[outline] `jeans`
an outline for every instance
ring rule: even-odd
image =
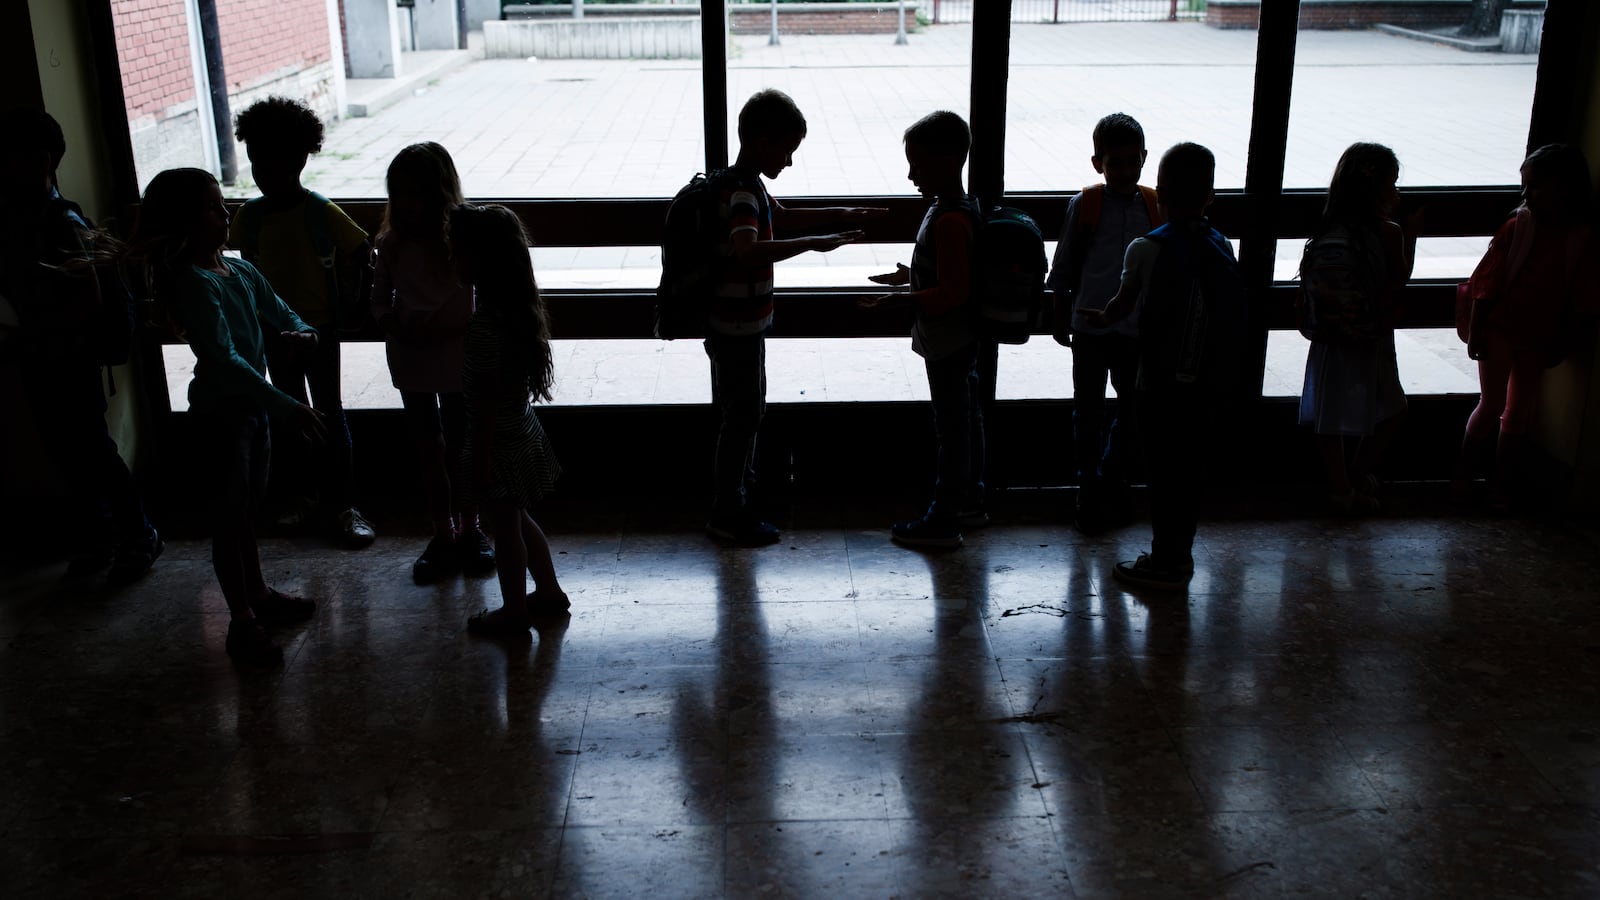
[[[1157,391],[1140,391],[1138,400],[1141,413],[1141,433],[1144,441],[1151,512],[1152,556],[1161,561],[1183,561],[1191,556],[1198,523],[1198,497],[1206,466],[1206,449],[1210,442],[1207,435],[1216,432],[1206,427],[1218,408],[1209,396],[1198,390],[1169,388]]]
[[[306,355],[296,355],[276,334],[267,336],[267,356],[270,379],[274,386],[303,404],[308,403],[316,410],[323,415],[328,434],[326,443],[319,449],[313,449],[298,434],[285,436],[278,441],[279,468],[274,478],[275,492],[309,493],[313,488],[320,490],[322,501],[339,511],[352,505],[353,459],[351,439],[342,399],[340,342],[335,331],[330,328],[320,331],[316,347]]]
[[[935,517],[953,516],[967,509],[982,507],[985,454],[983,403],[985,392],[978,370],[979,346],[973,344],[947,357],[925,361],[937,443],[936,483],[929,515]]]
[[[710,365],[712,405],[719,418],[713,467],[713,510],[716,515],[734,514],[745,509],[756,480],[754,465],[758,430],[764,416],[766,400],[765,334],[732,336],[713,334],[706,337],[704,344]]]
[[[1138,364],[1138,348],[1134,338],[1118,334],[1090,335],[1074,334],[1072,346],[1073,407],[1072,422],[1077,474],[1080,485],[1094,485],[1102,482],[1124,485],[1130,480],[1131,457],[1137,443],[1135,387]],[[1110,424],[1106,425],[1107,412],[1106,389],[1108,375],[1117,398]]]

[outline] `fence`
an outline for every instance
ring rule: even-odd
[[[1203,18],[1206,0],[1012,0],[1012,22],[1020,23],[1119,22],[1168,20]],[[923,11],[934,24],[971,23],[975,0],[924,0]]]

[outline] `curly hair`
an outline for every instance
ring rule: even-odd
[[[271,96],[252,104],[235,117],[235,137],[240,141],[270,150],[310,154],[321,151],[326,129],[315,111],[302,101],[282,96]]]

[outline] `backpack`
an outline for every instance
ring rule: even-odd
[[[982,215],[975,236],[972,271],[971,300],[974,331],[981,337],[1007,344],[1024,344],[1041,319],[1044,283],[1047,266],[1042,232],[1030,216],[1015,208],[997,207]]]
[[[1067,291],[1056,295],[1053,313],[1052,336],[1059,345],[1071,346],[1072,316],[1076,301],[1076,292],[1081,281],[1090,246],[1103,214],[1106,187],[1103,183],[1084,187],[1080,193],[1075,228],[1072,235],[1071,253],[1066,263],[1066,283],[1071,286]],[[1136,189],[1145,206],[1152,230],[1166,222],[1158,206],[1156,190],[1143,185],[1136,185]]]
[[[100,295],[100,302],[94,317],[86,329],[88,359],[100,367],[107,368],[128,363],[134,330],[135,308],[133,297],[121,273],[115,266],[94,265]],[[73,227],[92,234],[96,227],[77,204],[58,195],[50,200],[51,218],[68,222]],[[111,380],[109,392],[115,395],[115,383]]]
[[[1325,234],[1308,240],[1303,251],[1299,272],[1300,286],[1296,301],[1297,330],[1308,340],[1337,343],[1367,340],[1378,334],[1383,293],[1370,253],[1359,237],[1342,228],[1334,228]]]
[[[307,190],[304,204],[306,233],[325,274],[327,292],[339,330],[359,330],[366,314],[366,306],[362,288],[366,266],[338,266],[338,253],[328,223],[327,207],[332,203],[320,193]],[[258,263],[260,235],[264,213],[263,198],[255,198],[243,203],[236,215],[240,218],[239,249],[245,260],[253,265]]]
[[[669,207],[663,230],[662,246],[662,276],[656,295],[654,333],[660,339],[696,338],[705,336],[709,302],[728,260],[718,249],[726,237],[720,230],[726,225],[720,214],[720,194],[731,170],[721,169],[708,174],[698,173],[676,193]]]
[[[1144,237],[1161,245],[1139,313],[1140,364],[1138,378],[1139,389],[1159,389],[1191,384],[1214,390],[1228,388],[1238,373],[1247,326],[1243,285],[1227,239],[1208,226],[1202,235],[1188,234],[1166,223]]]

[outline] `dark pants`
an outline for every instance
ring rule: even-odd
[[[464,399],[462,393],[438,393],[402,391],[401,396],[408,430],[418,454],[421,481],[430,517],[438,524],[449,518],[458,506],[451,488],[451,478],[458,475],[463,462],[461,458],[466,428]]]
[[[1121,334],[1080,334],[1074,334],[1072,346],[1073,409],[1072,416],[1077,475],[1081,486],[1093,488],[1102,483],[1123,487],[1130,479],[1130,469],[1138,443],[1136,417],[1135,387],[1138,364],[1138,348],[1135,339]],[[1108,375],[1117,396],[1108,427],[1106,391]]]
[[[713,334],[706,337],[704,344],[710,365],[712,404],[719,420],[713,470],[713,507],[715,515],[733,514],[743,509],[755,484],[754,464],[758,430],[764,415],[766,398],[765,335],[731,336]]]
[[[985,391],[978,370],[979,349],[975,343],[950,356],[925,362],[937,442],[936,485],[929,515],[935,517],[952,516],[965,510],[982,507],[984,486],[982,478],[986,455],[983,406]]]
[[[1157,391],[1139,391],[1139,404],[1151,508],[1152,554],[1158,561],[1184,562],[1191,556],[1198,523],[1198,498],[1206,467],[1207,448],[1215,433],[1208,425],[1218,409],[1208,396],[1197,390],[1170,388]]]
[[[353,458],[350,434],[342,401],[340,344],[336,331],[331,327],[320,331],[316,347],[307,355],[297,355],[276,335],[269,335],[267,345],[269,375],[274,386],[303,404],[307,403],[323,415],[328,434],[327,442],[319,449],[313,449],[299,434],[283,435],[278,442],[279,466],[274,478],[275,492],[282,496],[319,489],[322,502],[339,511],[352,505]]]
[[[266,413],[258,407],[244,403],[193,414],[203,464],[209,467],[205,489],[209,499],[213,566],[227,603],[236,616],[243,615],[264,588],[254,529],[255,517],[267,486],[271,452],[270,432]]]
[[[103,547],[119,541],[147,541],[151,527],[133,479],[104,420],[107,406],[101,384],[102,370],[86,364],[67,367],[35,365],[24,368],[25,388],[42,443],[62,475],[78,513],[86,515],[93,524],[86,543]]]

